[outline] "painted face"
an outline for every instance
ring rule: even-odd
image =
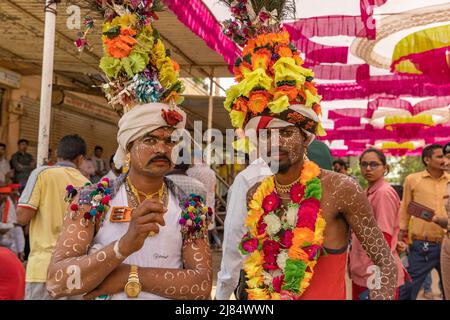
[[[443,151],[442,149],[434,149],[433,152],[432,156],[430,158],[426,157],[424,159],[426,163],[428,168],[436,170],[445,170],[446,168],[446,164],[447,160],[444,156]]]
[[[289,167],[303,159],[304,152],[304,148],[306,138],[302,132],[298,127],[294,126],[287,126],[289,127],[276,128],[268,129],[268,148],[271,160],[278,162],[279,166],[278,172],[283,173],[287,171]],[[275,151],[277,146],[279,151],[270,152],[271,148],[271,139],[270,139],[273,130],[278,130],[278,144],[277,142],[273,145]]]
[[[366,180],[370,183],[375,182],[384,176],[385,172],[387,171],[387,167],[383,164],[377,154],[373,152],[368,152],[361,158],[360,165],[362,174]]]
[[[172,149],[175,147],[178,142],[172,140],[171,136],[174,128],[170,127],[162,127],[144,135],[144,136],[134,141],[130,149],[130,166],[135,170],[149,176],[164,176],[173,166],[173,162],[171,158]]]

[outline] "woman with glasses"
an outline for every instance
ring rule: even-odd
[[[386,157],[382,151],[374,148],[371,148],[364,151],[360,157],[360,161],[361,173],[368,183],[368,187],[366,193],[369,201],[373,209],[374,216],[387,242],[390,247],[398,268],[397,288],[396,299],[398,296],[398,289],[404,282],[404,269],[396,250],[399,227],[399,216],[400,200],[396,191],[386,182],[384,178],[389,172],[389,168],[387,164]],[[350,254],[349,271],[352,282],[352,290],[353,300],[358,300],[367,299],[368,295],[368,290],[380,285],[378,276],[379,272],[368,257],[355,235],[352,233],[352,246]]]

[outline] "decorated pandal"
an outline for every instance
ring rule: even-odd
[[[311,2],[300,0],[296,2],[297,10],[295,20],[285,21],[284,26],[289,33],[291,40],[299,50],[304,61],[303,67],[313,69],[318,92],[322,97],[321,105],[323,112],[324,127],[328,135],[319,138],[328,143],[334,156],[347,156],[358,155],[368,146],[375,146],[392,155],[419,154],[426,143],[448,143],[450,125],[449,120],[450,84],[450,59],[449,48],[450,22],[448,14],[450,7],[448,1],[432,0],[428,1],[368,0],[349,2],[344,0]],[[225,61],[234,61],[240,51],[232,50],[233,43],[225,41],[221,43],[230,50],[222,50]],[[218,19],[220,8],[209,3],[209,7]]]

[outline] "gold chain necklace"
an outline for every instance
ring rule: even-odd
[[[165,182],[161,185],[161,188],[157,191],[153,193],[149,194],[146,194],[140,191],[133,185],[129,176],[127,178],[127,184],[132,194],[137,201],[139,206],[141,204],[140,195],[144,196],[145,200],[153,198],[156,195],[158,195],[159,200],[163,202],[163,198],[166,198],[167,194]]]
[[[278,194],[283,193],[289,193],[291,189],[294,185],[300,181],[300,175],[295,181],[287,185],[283,185],[278,182],[276,178],[275,179],[275,187]]]

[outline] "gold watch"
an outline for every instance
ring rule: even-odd
[[[131,265],[128,280],[124,288],[125,293],[127,294],[128,298],[137,298],[141,291],[141,285],[139,280],[138,271],[138,267],[135,265]]]

